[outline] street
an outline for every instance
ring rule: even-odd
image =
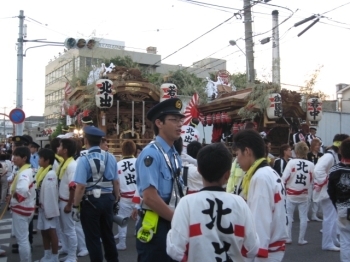
[[[305,238],[309,243],[303,246],[299,246],[297,243],[299,227],[299,223],[296,212],[295,217],[295,221],[293,224],[293,243],[288,245],[283,262],[293,262],[300,261],[311,262],[315,261],[322,262],[335,261],[340,261],[339,252],[323,251],[321,249],[321,239],[322,235],[320,232],[322,222],[309,222]],[[0,244],[2,249],[6,250],[6,257],[0,258],[0,262],[14,262],[19,261],[19,254],[11,254],[11,245],[15,243],[15,238],[11,238],[11,214],[7,211],[1,221],[0,219]],[[134,221],[129,221],[128,227],[127,244],[127,251],[119,251],[119,261],[124,262],[133,262],[137,261],[134,232],[135,225]],[[33,251],[32,256],[32,261],[39,261],[43,256],[43,247],[40,232],[38,232],[34,237]],[[88,256],[84,257],[79,257],[78,262],[85,262],[90,261]],[[117,228],[115,225],[114,230],[114,234],[116,234]],[[34,222],[34,229],[36,226],[36,219]],[[1,210],[2,213],[3,206]]]

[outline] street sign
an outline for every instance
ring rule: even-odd
[[[22,124],[20,123],[24,122],[25,118],[25,114],[23,110],[19,108],[16,108],[12,110],[11,111],[9,114],[10,121],[14,123],[15,124]]]

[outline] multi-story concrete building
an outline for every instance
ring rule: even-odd
[[[45,98],[45,110],[44,114],[46,127],[56,127],[60,114],[60,109],[64,96],[64,88],[67,80],[72,81],[76,77],[86,78],[93,65],[100,66],[103,61],[120,56],[129,56],[134,62],[138,63],[140,68],[146,68],[149,73],[159,73],[163,74],[183,68],[182,65],[171,65],[161,63],[162,56],[158,54],[156,47],[148,47],[145,52],[138,52],[126,50],[124,42],[112,40],[102,40],[92,49],[85,48],[79,49],[74,49],[66,50],[56,58],[50,61],[45,70],[46,77]],[[209,72],[214,72],[226,69],[226,60],[211,58],[207,58],[194,63],[191,67],[185,69],[201,78],[209,77]]]

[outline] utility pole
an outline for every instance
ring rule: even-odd
[[[17,42],[17,85],[16,104],[16,108],[24,109],[23,108],[23,43],[24,41],[23,36],[24,18],[25,18],[23,10],[20,10],[19,19],[19,34]],[[23,123],[16,125],[16,135],[23,135]]]
[[[245,34],[245,42],[247,65],[246,64],[247,72],[249,69],[249,75],[248,73],[247,78],[249,77],[248,81],[246,82],[250,83],[254,83],[255,77],[254,60],[253,41],[252,22],[251,9],[251,5],[250,0],[244,0],[244,14]]]
[[[272,13],[272,63],[272,82],[276,84],[280,87],[280,61],[279,42],[279,33],[278,18],[278,14],[279,14],[277,10],[274,10]]]

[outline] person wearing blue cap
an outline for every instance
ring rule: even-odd
[[[30,161],[31,165],[35,172],[38,170],[39,166],[39,160],[38,149],[40,148],[39,144],[35,143],[36,142],[32,142],[29,144],[29,148],[31,152],[31,156]]]
[[[136,246],[138,254],[138,262],[144,262],[163,261],[161,262],[174,261],[166,254],[166,238],[167,234],[170,229],[175,206],[183,195],[182,189],[179,182],[179,175],[182,164],[181,159],[174,146],[174,141],[180,138],[184,116],[181,112],[182,106],[182,101],[177,98],[172,98],[164,101],[151,108],[147,114],[147,118],[152,122],[154,132],[156,136],[155,140],[153,141],[143,149],[136,162],[136,173],[140,174],[137,178],[137,188],[143,201],[141,205],[141,218],[136,226],[137,234]]]
[[[100,239],[102,239],[105,253],[105,260],[112,262],[118,262],[118,254],[113,234],[113,205],[119,199],[118,174],[117,162],[114,156],[100,148],[101,139],[105,136],[104,132],[93,126],[87,126],[83,128],[84,134],[84,143],[88,151],[85,155],[80,156],[74,177],[74,181],[76,185],[75,193],[72,216],[75,221],[81,220],[82,225],[85,236],[86,244],[91,261],[103,261],[103,254]],[[81,205],[81,214],[79,211],[79,205]]]

